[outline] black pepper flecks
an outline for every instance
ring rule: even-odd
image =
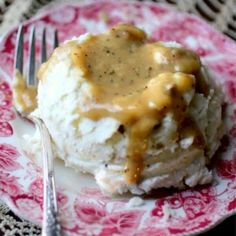
[[[122,135],[125,131],[125,129],[124,125],[120,125],[118,129],[118,133],[119,131]]]

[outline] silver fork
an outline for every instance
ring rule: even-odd
[[[53,156],[51,144],[51,139],[48,131],[44,123],[41,119],[30,114],[25,112],[19,114],[26,118],[31,120],[39,129],[41,135],[42,145],[43,169],[44,191],[43,214],[42,235],[47,236],[57,236],[61,235],[61,228],[59,223],[57,202],[55,184],[54,175],[53,160]],[[29,46],[30,50],[29,57],[29,67],[28,72],[26,77],[26,81],[27,87],[32,86],[37,87],[37,82],[35,74],[35,27],[33,27],[30,34],[30,41]],[[18,30],[17,39],[15,58],[15,72],[18,70],[23,76],[23,68],[24,64],[23,60],[24,44],[23,46],[24,36],[24,27],[21,25]],[[46,47],[46,30],[44,29],[42,37],[41,50],[41,62],[45,61],[47,56]],[[58,46],[58,42],[57,31],[55,31],[54,36],[54,48]]]

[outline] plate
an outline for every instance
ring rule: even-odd
[[[74,36],[82,34],[88,31],[95,33],[102,32],[118,22],[127,22],[132,23],[146,30],[152,39],[166,41],[176,41],[197,52],[201,57],[203,62],[209,69],[211,78],[221,86],[226,98],[226,124],[229,135],[225,139],[212,164],[212,170],[214,174],[214,184],[181,191],[171,191],[158,190],[151,196],[144,197],[144,205],[134,207],[130,206],[128,197],[118,198],[113,198],[103,195],[94,182],[91,176],[84,176],[64,167],[62,163],[57,163],[57,171],[58,199],[63,229],[67,235],[96,235],[100,236],[121,235],[129,236],[170,235],[191,235],[207,230],[236,212],[236,108],[234,104],[236,100],[236,44],[230,39],[218,32],[202,20],[193,15],[177,12],[168,6],[149,2],[133,2],[100,0],[102,1],[90,1],[80,5],[63,5],[59,8],[48,11],[25,23],[26,32],[25,43],[25,53],[28,54],[27,44],[29,29],[35,24],[37,31],[37,52],[40,47],[39,43],[43,28],[47,27],[48,41],[49,47],[52,46],[53,29],[57,28],[59,32],[59,38],[61,42]],[[3,39],[0,44],[0,193],[1,199],[18,215],[33,222],[40,224],[42,219],[43,185],[40,168],[35,166],[31,160],[25,157],[21,149],[21,134],[33,131],[28,123],[17,118],[12,109],[12,94],[10,86],[12,78],[15,42],[17,29],[12,29]]]

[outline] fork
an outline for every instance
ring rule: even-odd
[[[43,205],[43,213],[42,236],[57,236],[61,235],[61,228],[59,223],[57,202],[55,184],[53,162],[53,156],[51,143],[51,139],[48,131],[44,123],[40,118],[36,117],[29,113],[25,112],[19,112],[22,117],[26,118],[30,120],[37,126],[39,130],[41,135],[42,145],[43,169],[43,179],[44,187],[43,194],[44,198]],[[26,87],[33,87],[37,88],[37,82],[35,74],[35,27],[32,27],[30,34],[29,51],[29,60],[28,73],[26,77]],[[23,76],[23,68],[24,64],[23,59],[24,55],[24,28],[22,24],[18,30],[17,36],[17,40],[15,56],[15,67],[14,65],[15,73],[20,72]],[[46,29],[43,30],[41,45],[41,62],[43,63],[46,59],[47,55],[46,48]],[[57,32],[55,29],[54,36],[54,48],[58,46],[58,41]]]

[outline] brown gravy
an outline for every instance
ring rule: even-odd
[[[13,95],[13,101],[15,106],[20,112],[24,112],[28,113],[33,111],[37,106],[37,102],[36,98],[37,94],[37,89],[38,88],[34,87],[27,86],[25,80],[22,75],[19,71],[16,71],[15,73],[13,87],[12,85]]]
[[[195,88],[197,82],[195,76],[199,71],[201,67],[199,57],[193,52],[187,49],[179,48],[167,47],[161,43],[148,43],[146,34],[141,30],[131,25],[122,24],[114,27],[107,33],[93,36],[73,49],[71,56],[74,64],[83,70],[86,80],[90,83],[92,93],[96,103],[105,104],[111,104],[114,108],[113,112],[107,109],[92,109],[82,114],[91,119],[96,120],[106,117],[113,117],[119,120],[125,128],[129,137],[126,165],[124,169],[126,180],[129,184],[134,184],[140,181],[144,166],[143,161],[143,157],[148,146],[148,139],[153,130],[154,126],[160,123],[162,119],[167,112],[172,112],[178,122],[183,122],[185,118],[187,106],[183,97],[183,94]]]

